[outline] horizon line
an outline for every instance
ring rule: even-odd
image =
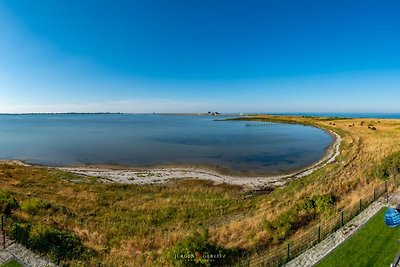
[[[201,114],[208,115],[206,114],[223,115],[237,115],[241,114],[246,115],[250,115],[254,114],[261,115],[282,115],[289,114],[287,115],[294,114],[400,114],[400,111],[396,112],[371,112],[365,111],[367,112],[340,111],[334,112],[336,111],[312,111],[302,112],[300,111],[296,112],[290,111],[292,112],[220,112],[216,111],[198,112],[109,112],[105,111],[93,112],[76,112],[73,111],[69,112],[0,112],[0,115],[46,115],[57,114],[71,114],[71,115],[75,114],[79,115],[80,114],[112,114],[116,115],[120,114],[144,115],[157,115],[180,114],[194,114],[198,115]]]

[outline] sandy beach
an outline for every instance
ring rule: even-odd
[[[104,182],[110,183],[112,182],[130,184],[158,184],[165,183],[174,179],[196,179],[209,180],[213,181],[217,184],[224,183],[244,186],[251,189],[257,189],[277,187],[285,185],[289,181],[308,175],[320,168],[334,161],[340,152],[339,150],[341,139],[339,135],[331,131],[327,132],[333,137],[333,141],[322,158],[317,162],[313,164],[295,172],[287,174],[274,176],[257,176],[253,177],[245,176],[237,176],[222,174],[216,171],[195,167],[170,167],[138,169],[117,169],[93,166],[75,167],[58,167],[58,169],[81,175],[96,177]]]

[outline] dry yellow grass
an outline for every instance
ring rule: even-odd
[[[165,255],[165,251],[183,238],[202,228],[210,228],[210,236],[217,244],[231,248],[238,247],[251,250],[257,247],[273,246],[284,240],[272,241],[272,237],[278,234],[273,232],[266,222],[274,222],[282,215],[295,208],[305,199],[317,195],[331,194],[336,197],[335,210],[354,204],[362,196],[370,193],[381,181],[369,177],[371,169],[383,159],[395,152],[400,151],[400,120],[370,119],[343,119],[261,116],[252,119],[302,123],[314,125],[335,131],[342,137],[341,154],[334,163],[329,164],[310,175],[288,183],[285,187],[278,188],[268,195],[255,196],[248,199],[243,199],[243,189],[237,186],[229,186],[225,185],[213,186],[211,182],[199,181],[177,181],[164,186],[115,185],[98,183],[95,178],[89,179],[46,168],[15,166],[4,164],[0,166],[0,174],[1,190],[12,192],[20,203],[34,196],[71,210],[73,217],[60,213],[50,214],[44,211],[34,216],[15,210],[14,216],[29,221],[40,221],[77,234],[83,241],[85,245],[101,253],[103,261],[114,266],[163,265],[171,265]],[[326,215],[319,214],[307,225],[311,225]],[[305,230],[301,228],[290,234],[298,235]]]
[[[266,231],[259,228],[265,219],[272,221],[278,218],[282,213],[293,208],[304,199],[313,195],[332,194],[339,198],[335,207],[338,209],[346,207],[358,201],[363,196],[372,192],[373,188],[382,182],[371,178],[369,174],[372,168],[383,159],[395,152],[400,150],[400,120],[378,119],[340,119],[276,116],[256,116],[251,119],[302,123],[314,125],[337,132],[342,138],[341,153],[336,162],[328,165],[308,176],[292,182],[283,188],[277,189],[258,203],[257,211],[254,216],[249,216],[240,220],[232,221],[226,225],[211,230],[215,240],[229,247],[244,246],[249,248],[268,239]],[[248,237],[254,232],[254,238]],[[371,130],[374,126],[378,130]]]

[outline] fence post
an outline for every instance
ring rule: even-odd
[[[1,219],[1,229],[2,233],[3,249],[7,248],[6,247],[5,235],[4,226],[4,217],[2,214]]]
[[[344,224],[344,213],[345,212],[341,211],[341,225],[343,228]]]
[[[290,242],[288,242],[287,253],[287,262],[291,261],[290,260]]]
[[[388,196],[389,198],[388,194],[388,190],[387,181],[385,181],[385,185],[386,197],[386,201],[388,204]]]
[[[362,209],[362,199],[360,199],[359,206],[359,210],[361,213]]]
[[[376,190],[374,187],[373,195],[374,199],[373,197],[374,202],[376,199]]]
[[[319,224],[318,229],[318,243],[320,243],[321,239],[321,227]]]

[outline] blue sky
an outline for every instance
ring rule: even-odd
[[[301,0],[230,1],[144,0],[140,1],[14,0],[0,0],[0,112],[93,112],[102,111],[125,112],[202,112],[210,110],[225,112],[400,112],[400,21],[398,0],[340,1]]]

